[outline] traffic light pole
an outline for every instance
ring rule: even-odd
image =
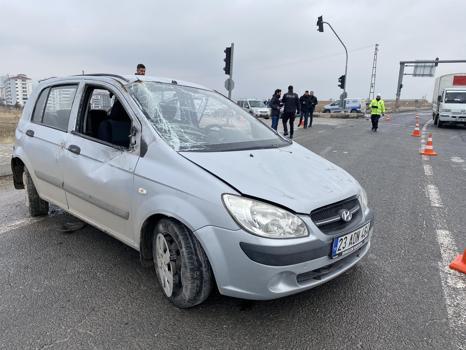
[[[343,46],[345,50],[346,57],[345,68],[345,80],[343,92],[342,96],[344,96],[345,97],[341,98],[341,106],[345,107],[344,104],[344,98],[347,96],[346,91],[346,86],[348,79],[347,75],[348,57],[348,53],[347,48],[346,46],[338,35],[333,28],[330,23],[324,21],[321,23],[324,23],[328,25],[335,35],[340,42]]]
[[[230,67],[230,71],[229,78],[232,79],[233,75],[233,71],[234,63],[233,65],[234,57],[234,43],[231,43],[231,56]],[[231,99],[232,93],[232,89],[229,89],[228,94],[228,98]]]

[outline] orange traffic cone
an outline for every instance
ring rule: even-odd
[[[298,127],[303,127],[304,126],[304,122],[302,118],[298,125]]]
[[[420,117],[416,116],[416,124],[415,128],[412,133],[411,136],[416,137],[420,137],[421,135],[421,133],[419,125],[419,118]]]
[[[449,266],[452,269],[466,274],[466,248],[463,254],[459,254],[455,259]]]
[[[428,140],[425,147],[421,153],[422,155],[433,156],[437,156],[437,154],[434,150],[433,148],[432,137],[432,133],[430,133],[428,137]]]

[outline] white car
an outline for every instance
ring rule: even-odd
[[[238,105],[255,117],[258,118],[260,117],[268,119],[270,117],[271,113],[271,109],[265,105],[263,101],[256,99],[245,99],[241,100],[238,100],[237,103]]]

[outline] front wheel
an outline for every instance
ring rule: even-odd
[[[180,308],[188,308],[199,304],[206,300],[212,289],[214,283],[211,268],[206,255],[199,242],[188,228],[179,222],[169,219],[161,219],[156,226],[154,232],[152,245],[154,265],[159,283],[165,296],[176,306]]]
[[[25,187],[26,193],[26,204],[29,210],[29,212],[32,217],[43,216],[47,215],[49,210],[49,202],[45,201],[40,198],[37,191],[32,179],[27,169],[24,167],[23,178],[23,183]]]

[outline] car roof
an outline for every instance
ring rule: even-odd
[[[190,87],[197,88],[205,90],[214,91],[213,90],[199,84],[194,83],[186,81],[162,77],[152,76],[130,75],[121,75],[109,73],[97,73],[93,74],[88,74],[76,75],[61,77],[54,77],[46,79],[40,80],[40,83],[44,82],[46,84],[63,82],[80,80],[84,80],[107,81],[117,81],[123,85],[139,81],[148,82],[155,82],[168,84],[172,84]]]
[[[464,91],[466,90],[466,86],[462,87],[451,87],[445,88],[445,90],[450,91]]]

